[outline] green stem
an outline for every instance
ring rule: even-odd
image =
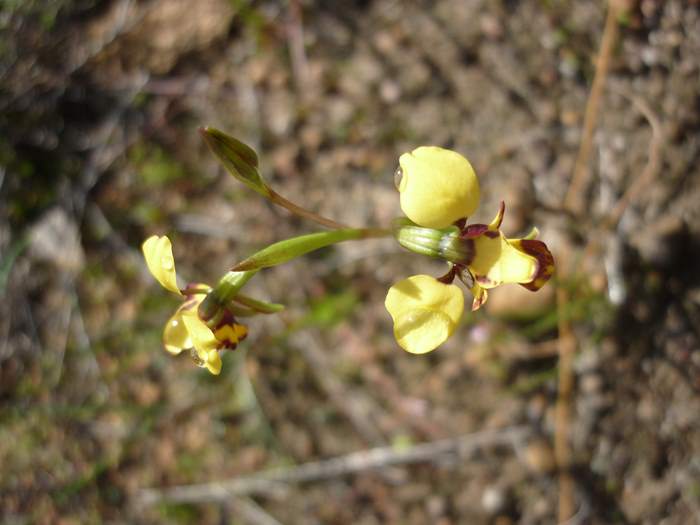
[[[273,190],[268,187],[270,193],[268,197],[270,201],[286,209],[292,213],[300,217],[311,220],[326,227],[333,229],[342,229],[348,226],[322,216],[304,208],[290,201]]]
[[[319,249],[344,241],[386,237],[392,235],[392,229],[376,228],[345,228],[324,232],[319,232],[291,238],[270,245],[234,266],[232,270],[238,272],[256,270],[281,264],[298,257]]]

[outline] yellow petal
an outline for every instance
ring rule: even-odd
[[[474,239],[474,258],[468,266],[478,283],[484,288],[492,288],[505,283],[527,283],[532,281],[537,273],[538,264],[536,258],[527,254],[513,246],[500,232],[490,231]]]
[[[497,214],[490,224],[488,225],[488,229],[494,231],[499,230],[504,217],[505,209],[505,202],[501,201]]]
[[[204,362],[204,366],[208,369],[211,374],[215,375],[219,375],[222,367],[222,363],[221,358],[217,350],[210,350],[207,354]]]
[[[410,353],[421,354],[433,350],[452,335],[463,312],[464,302],[463,294],[457,286],[444,284],[427,275],[416,275],[397,283],[390,288],[385,301],[385,306],[394,321],[394,334],[399,345]]]
[[[180,295],[181,293],[177,285],[176,274],[171,242],[167,236],[158,237],[154,235],[146,240],[142,245],[142,250],[149,270],[156,280],[165,288]]]
[[[478,180],[468,160],[458,153],[438,147],[424,146],[402,155],[399,160],[402,171],[402,176],[399,186],[401,207],[406,216],[418,225],[429,228],[443,228],[462,218],[471,216],[478,206],[480,194]]]
[[[235,322],[232,324],[227,324],[220,327],[214,331],[214,335],[219,342],[227,348],[231,349],[235,349],[238,343],[247,336],[248,330],[246,326]]]
[[[185,326],[192,342],[192,345],[195,349],[200,359],[206,363],[210,351],[214,350],[218,347],[219,343],[212,332],[202,320],[198,318],[196,310],[191,310],[183,311],[182,316]]]
[[[169,319],[165,326],[163,333],[163,341],[165,349],[170,353],[176,355],[180,353],[185,349],[192,348],[193,344],[186,327],[182,318],[182,312],[178,309],[174,315]]]

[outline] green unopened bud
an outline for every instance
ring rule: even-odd
[[[258,169],[258,156],[254,150],[242,142],[213,127],[200,128],[200,132],[208,146],[221,162],[230,174],[253,190],[267,198],[272,193],[260,175]]]
[[[415,253],[445,260],[453,263],[468,264],[473,258],[474,250],[472,241],[460,238],[460,230],[456,227],[452,227],[441,229],[424,228],[406,220],[398,220],[394,226],[394,236],[401,246]]]

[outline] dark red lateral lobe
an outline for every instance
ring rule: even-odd
[[[544,242],[538,240],[522,239],[520,240],[514,240],[510,241],[512,245],[536,259],[538,263],[536,274],[531,282],[527,283],[521,283],[522,286],[532,291],[536,291],[546,284],[555,272],[555,265],[554,258]]]

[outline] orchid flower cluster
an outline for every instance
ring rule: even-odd
[[[535,238],[538,234],[536,227],[523,239],[508,239],[500,230],[506,205],[502,202],[495,218],[488,224],[468,224],[467,220],[478,207],[480,196],[478,179],[468,160],[454,151],[432,146],[423,146],[401,156],[396,176],[401,208],[406,216],[395,220],[391,228],[350,228],[305,209],[281,196],[269,187],[259,174],[257,153],[246,145],[214,128],[203,128],[200,132],[212,151],[232,175],[262,196],[296,214],[325,226],[328,230],[279,241],[263,249],[237,264],[212,287],[198,282],[179,287],[171,243],[168,237],[154,235],[143,242],[142,249],[149,271],[164,288],[182,297],[183,301],[166,324],[163,333],[164,349],[173,355],[188,351],[197,365],[216,375],[222,370],[221,351],[234,349],[246,338],[249,328],[238,319],[259,314],[273,314],[281,311],[285,306],[259,300],[240,293],[243,286],[261,269],[281,264],[315,250],[340,242],[370,238],[393,236],[401,246],[413,252],[444,260],[448,265],[448,272],[440,277],[413,275],[391,286],[386,297],[385,306],[393,321],[394,335],[399,345],[409,353],[422,354],[437,348],[454,333],[464,311],[464,294],[453,282],[458,278],[473,294],[472,310],[476,310],[487,301],[489,289],[508,283],[517,283],[534,292],[542,287],[554,273],[554,260],[546,245]]]

